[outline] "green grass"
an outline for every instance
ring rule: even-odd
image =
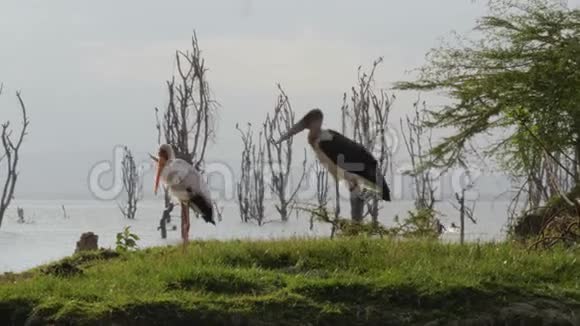
[[[528,302],[541,298],[575,306],[580,302],[580,254],[576,251],[559,250],[528,252],[514,244],[459,245],[417,241],[356,239],[316,240],[193,242],[184,253],[181,247],[152,248],[136,252],[119,254],[106,252],[77,256],[21,274],[0,276],[0,325],[7,325],[28,322],[67,324],[108,324],[113,323],[131,325],[166,324],[264,325],[275,324],[299,325],[318,324],[337,325],[418,323],[435,320],[449,320],[491,313],[512,302]]]

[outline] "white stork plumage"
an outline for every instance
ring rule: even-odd
[[[314,109],[309,112],[279,139],[278,142],[282,142],[292,137],[305,129],[309,130],[308,137],[308,141],[321,162],[337,181],[342,178],[348,182],[351,191],[358,190],[362,187],[381,194],[384,201],[390,201],[390,190],[384,177],[378,167],[378,162],[366,148],[341,134],[333,130],[327,129],[322,129],[323,113],[318,109]]]
[[[190,227],[189,210],[191,208],[202,216],[205,221],[215,225],[213,217],[213,207],[211,197],[207,186],[202,177],[201,173],[192,165],[186,161],[175,157],[174,149],[169,144],[164,144],[159,147],[158,153],[157,166],[154,189],[156,195],[160,182],[164,184],[173,198],[181,204],[182,212],[182,221],[181,225],[182,239],[187,242]]]

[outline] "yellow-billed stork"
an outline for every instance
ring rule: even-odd
[[[202,177],[201,173],[191,164],[184,160],[175,157],[174,149],[169,144],[164,144],[159,147],[157,162],[157,169],[155,178],[154,191],[156,195],[160,182],[164,184],[173,198],[180,202],[182,210],[181,234],[185,244],[188,240],[189,230],[190,226],[189,209],[190,208],[199,213],[203,218],[207,222],[215,225],[212,201],[208,188]]]

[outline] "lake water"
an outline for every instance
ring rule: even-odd
[[[99,235],[99,247],[114,247],[116,234],[126,226],[130,226],[132,231],[140,236],[139,246],[143,247],[176,244],[180,242],[179,231],[169,231],[167,240],[161,239],[160,233],[157,229],[163,204],[162,200],[145,200],[139,204],[136,219],[131,221],[123,218],[115,202],[83,200],[15,200],[8,212],[0,229],[0,273],[11,271],[16,272],[59,259],[73,253],[77,241],[82,233],[91,231]],[[309,230],[309,218],[306,213],[294,216],[286,223],[273,222],[260,227],[253,224],[241,223],[236,202],[219,203],[224,208],[222,221],[215,226],[206,223],[199,219],[192,219],[190,239],[270,239],[294,237],[325,237],[330,235],[330,226],[323,224],[316,224],[313,230]],[[502,231],[506,223],[506,211],[509,202],[478,202],[475,212],[478,224],[467,223],[466,238],[470,241],[488,241],[501,240],[504,236]],[[395,215],[404,216],[413,206],[413,202],[403,201],[394,201],[383,205],[381,220],[385,225],[392,225]],[[442,213],[441,221],[448,227],[453,221],[458,225],[458,212],[448,203],[440,202],[436,209]],[[16,207],[24,208],[27,223],[22,224],[17,223]],[[445,233],[442,238],[453,242],[459,238],[457,233]],[[62,204],[66,208],[68,219],[63,218]],[[277,220],[272,207],[269,212],[273,220]],[[343,203],[343,211],[349,211],[348,203]],[[179,225],[179,218],[175,218],[172,222]],[[179,209],[174,209],[174,215],[179,214]]]

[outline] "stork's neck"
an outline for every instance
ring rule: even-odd
[[[174,152],[172,151],[168,153],[167,161],[170,162],[170,161],[174,161],[176,157]]]
[[[312,145],[320,136],[321,132],[321,128],[313,128],[309,130],[308,137],[308,142]]]

